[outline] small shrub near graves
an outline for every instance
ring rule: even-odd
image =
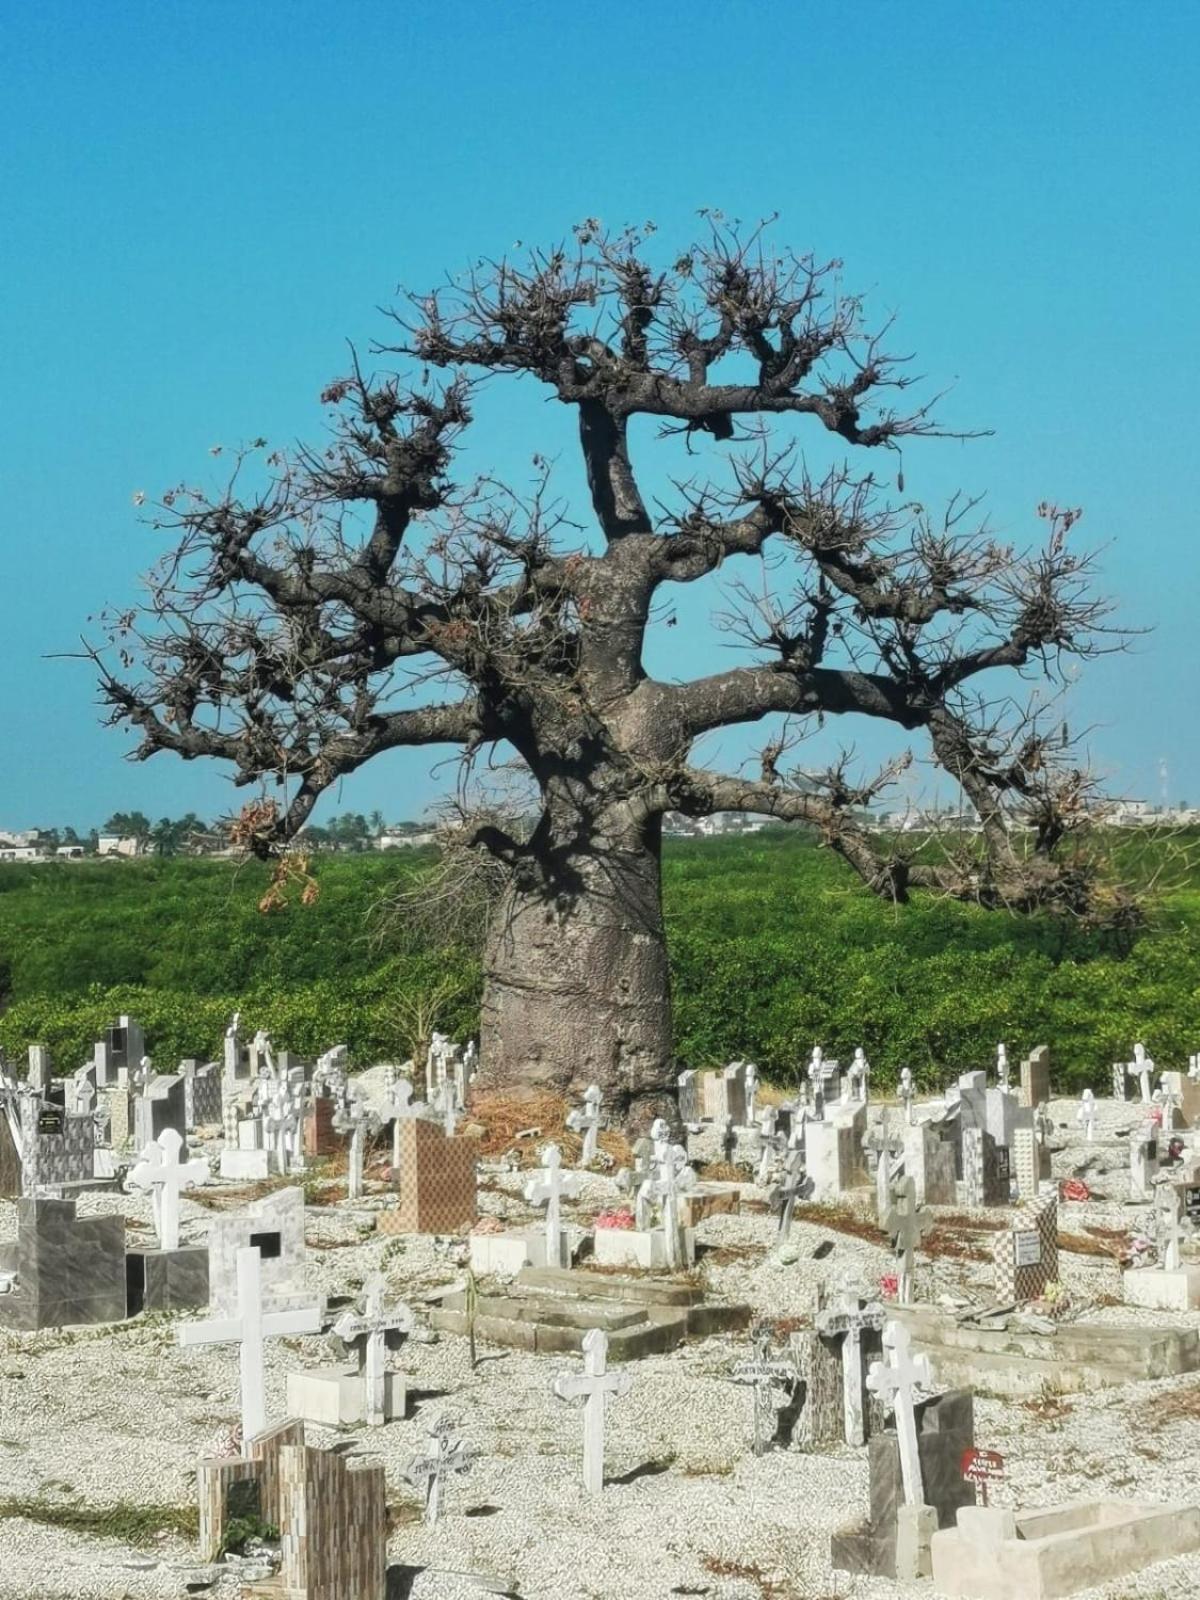
[[[253,1514],[231,1517],[228,1522],[218,1552],[218,1560],[229,1554],[241,1555],[251,1541],[272,1544],[279,1541],[279,1530]]]

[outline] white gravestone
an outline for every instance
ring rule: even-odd
[[[602,1328],[593,1328],[586,1333],[582,1342],[584,1369],[583,1374],[563,1373],[554,1378],[553,1391],[558,1398],[568,1401],[582,1400],[584,1416],[584,1454],[583,1469],[584,1487],[590,1494],[600,1494],[603,1488],[604,1470],[604,1438],[607,1403],[610,1397],[621,1397],[632,1387],[632,1376],[624,1371],[611,1372],[607,1370],[608,1335]]]
[[[900,1072],[897,1092],[904,1108],[904,1116],[906,1123],[910,1124],[914,1121],[913,1112],[913,1102],[915,1091],[911,1069],[905,1067]]]
[[[525,1188],[525,1198],[528,1204],[546,1207],[545,1232],[546,1265],[552,1267],[570,1267],[568,1238],[562,1223],[561,1210],[561,1198],[577,1198],[581,1181],[580,1174],[563,1170],[561,1152],[556,1144],[550,1143],[542,1152],[542,1174],[529,1180]]]
[[[139,1161],[130,1171],[127,1182],[135,1188],[151,1193],[154,1221],[161,1251],[172,1252],[179,1249],[180,1195],[184,1190],[207,1182],[210,1170],[206,1161],[197,1158],[182,1164],[179,1158],[183,1140],[177,1129],[168,1128],[161,1133],[156,1141],[146,1146]]]
[[[1147,1054],[1143,1044],[1135,1043],[1132,1062],[1126,1064],[1126,1072],[1128,1076],[1137,1078],[1139,1086],[1142,1102],[1148,1105],[1152,1099],[1152,1081],[1155,1068],[1154,1062]]]
[[[1094,1127],[1096,1116],[1096,1107],[1094,1093],[1088,1088],[1083,1091],[1076,1115],[1076,1124],[1084,1130],[1085,1138],[1088,1142],[1092,1142],[1094,1137]]]
[[[263,1311],[260,1250],[256,1247],[243,1247],[237,1253],[237,1315],[231,1318],[186,1324],[179,1329],[179,1343],[184,1348],[220,1343],[237,1343],[239,1347],[242,1424],[242,1440],[247,1444],[266,1428],[264,1346],[266,1338],[319,1333],[324,1319],[319,1305],[274,1312]]]
[[[407,1305],[398,1303],[387,1309],[384,1304],[385,1282],[382,1274],[376,1273],[365,1284],[363,1312],[345,1311],[333,1325],[333,1331],[346,1345],[362,1343],[361,1363],[365,1389],[365,1418],[368,1426],[382,1426],[387,1420],[386,1395],[387,1383],[386,1354],[386,1335],[390,1332],[411,1334],[414,1324],[413,1314]]]
[[[661,1207],[666,1263],[669,1268],[677,1268],[682,1264],[686,1252],[679,1200],[680,1195],[695,1186],[695,1175],[688,1163],[686,1151],[678,1144],[669,1144],[661,1156],[656,1158],[654,1175],[651,1185],[651,1194],[658,1200]]]
[[[914,1387],[929,1388],[932,1384],[932,1374],[928,1356],[912,1356],[910,1335],[903,1323],[889,1323],[883,1334],[885,1360],[873,1362],[867,1378],[867,1388],[893,1409],[896,1423],[902,1479],[906,1504],[916,1506],[925,1504],[914,1405]]]

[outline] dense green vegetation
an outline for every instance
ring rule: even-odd
[[[931,1081],[990,1061],[1001,1038],[1014,1055],[1045,1039],[1052,1044],[1060,1083],[1103,1082],[1106,1066],[1141,1038],[1161,1065],[1182,1064],[1200,1045],[1200,873],[1162,899],[1150,929],[1128,947],[1074,928],[929,901],[900,910],[876,902],[835,860],[799,833],[778,830],[747,838],[668,844],[665,874],[680,1057],[699,1066],[747,1053],[779,1080],[790,1082],[815,1041],[843,1055],[862,1043],[884,1083],[906,1064]],[[473,1029],[479,979],[477,958],[467,949],[436,949],[380,922],[378,903],[430,862],[427,852],[319,859],[320,901],[264,915],[256,908],[267,882],[266,868],[193,859],[0,867],[0,1041],[13,1057],[34,1040],[49,1043],[61,1071],[79,1064],[99,1029],[122,1009],[139,1015],[160,1065],[184,1055],[215,1056],[230,1013],[240,1007],[249,1027],[267,1026],[280,1043],[307,1054],[344,1039],[360,1062],[408,1052],[417,1008],[437,999],[436,1024],[464,1036]]]

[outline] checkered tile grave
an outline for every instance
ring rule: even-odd
[[[996,1299],[1000,1304],[1023,1303],[1040,1298],[1048,1284],[1058,1280],[1058,1204],[1056,1195],[1043,1197],[1019,1211],[1012,1227],[997,1236],[994,1246],[995,1284]]]
[[[478,1141],[461,1136],[447,1137],[437,1123],[420,1117],[403,1119],[400,1128],[398,1203],[395,1209],[378,1213],[377,1226],[384,1233],[453,1233],[469,1227],[477,1218],[476,1189],[476,1168],[479,1157]]]

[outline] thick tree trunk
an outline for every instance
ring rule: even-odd
[[[481,1024],[481,1088],[548,1088],[576,1099],[591,1082],[601,1087],[609,1117],[631,1129],[643,1129],[657,1115],[676,1118],[668,963],[662,914],[658,825],[651,838],[641,837],[628,848],[582,847],[559,857],[552,875],[554,890],[515,879],[494,915],[487,942]]]

